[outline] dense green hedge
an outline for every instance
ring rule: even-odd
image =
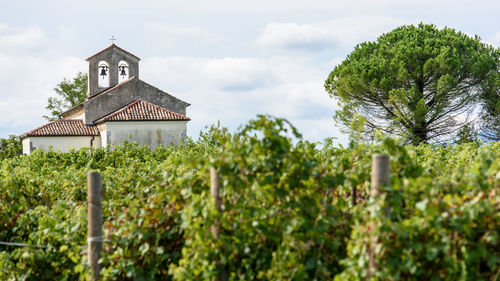
[[[73,151],[69,153],[35,152],[29,156],[6,157],[0,165],[0,241],[26,243],[45,247],[17,247],[0,245],[0,280],[84,280],[89,269],[86,263],[86,172],[90,169],[99,170],[103,177],[104,232],[107,239],[102,254],[103,280],[209,280],[220,273],[215,261],[220,261],[232,280],[366,280],[367,276],[375,280],[500,280],[500,145],[496,143],[486,145],[466,144],[451,146],[405,146],[391,139],[381,139],[377,145],[353,144],[346,148],[335,148],[327,142],[322,145],[302,141],[299,133],[284,120],[260,116],[232,136],[221,128],[212,128],[195,142],[191,141],[176,147],[157,148],[153,151],[128,143],[109,151],[102,149]],[[371,154],[380,152],[391,154],[391,186],[379,197],[368,197]],[[221,179],[224,212],[219,215],[210,196],[209,169],[216,166]],[[214,240],[208,228],[216,221],[220,223],[222,230],[219,240]],[[350,195],[352,187],[357,187],[360,196],[358,205],[352,206]],[[391,210],[390,218],[384,215],[388,204]]]

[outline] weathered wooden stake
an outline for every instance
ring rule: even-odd
[[[100,268],[98,262],[100,258],[100,254],[102,247],[102,225],[103,221],[102,210],[102,183],[100,173],[93,171],[89,171],[87,176],[88,182],[88,262],[92,271],[90,278],[93,281],[99,280],[100,274]]]
[[[211,195],[215,200],[217,210],[221,213],[223,212],[222,204],[222,200],[220,195],[220,191],[221,187],[220,180],[217,171],[214,167],[210,167],[210,189]],[[217,267],[219,267],[219,275],[216,281],[225,281],[229,279],[228,273],[225,267],[221,263],[219,259],[216,262]],[[220,224],[217,220],[214,225],[211,226],[211,231],[213,236],[215,240],[218,240],[220,233]]]
[[[372,157],[371,183],[371,195],[374,196],[380,194],[380,187],[384,185],[390,185],[390,159],[388,155],[382,154],[373,154]]]
[[[382,154],[373,154],[372,157],[371,184],[371,196],[378,196],[381,192],[380,187],[390,185],[390,159],[388,155]],[[375,248],[377,241],[376,237],[370,236],[370,242],[368,255],[369,261],[369,266],[366,280],[370,280],[373,274],[373,271],[377,268]],[[386,217],[390,217],[390,209],[387,205],[386,212]],[[370,229],[373,229],[375,227],[372,221],[371,223]]]

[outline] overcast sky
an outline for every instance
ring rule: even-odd
[[[141,58],[139,78],[175,96],[192,104],[186,111],[191,120],[188,125],[188,134],[194,137],[207,126],[218,121],[233,131],[258,114],[269,114],[290,120],[309,141],[320,141],[327,137],[335,137],[343,144],[348,137],[340,133],[332,117],[336,108],[336,102],[328,97],[323,85],[330,71],[349,54],[357,43],[375,39],[380,35],[404,24],[432,23],[440,27],[448,26],[467,33],[479,35],[484,41],[498,46],[500,42],[500,2],[494,1],[387,0],[339,1],[254,0],[250,1],[197,0],[169,1],[136,0],[106,1],[45,1],[1,0],[0,13],[0,137],[7,137],[10,133],[18,135],[47,122],[41,117],[49,113],[45,109],[48,97],[55,95],[53,88],[64,78],[73,78],[78,71],[89,71],[84,59],[111,45],[109,39],[113,34],[117,39],[116,44]]]

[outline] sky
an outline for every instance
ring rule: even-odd
[[[333,68],[344,60],[357,44],[366,41],[374,41],[379,36],[401,25],[431,23],[441,28],[447,26],[466,33],[479,35],[483,41],[496,46],[500,46],[500,1],[405,0],[352,0],[348,1],[322,0],[254,0],[250,1],[228,0],[192,0],[174,1],[130,0],[50,1],[0,0],[0,139],[12,134],[19,135],[46,123],[42,116],[47,114],[47,99],[55,95],[54,89],[64,78],[71,79],[80,71],[87,72],[88,66],[84,59],[111,45],[110,36],[117,37],[115,44],[141,58],[139,78],[189,103],[186,114],[192,119],[188,124],[188,135],[196,139],[200,131],[217,122],[234,132],[257,114],[265,114],[288,119],[309,141],[320,141],[334,136],[336,143],[346,144],[348,137],[340,131],[333,118],[338,105],[324,89],[324,82]]]

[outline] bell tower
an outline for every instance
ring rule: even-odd
[[[129,79],[133,77],[138,78],[139,76],[139,64],[140,58],[113,44],[112,45],[86,59],[89,64],[88,95],[90,97],[94,95]]]

